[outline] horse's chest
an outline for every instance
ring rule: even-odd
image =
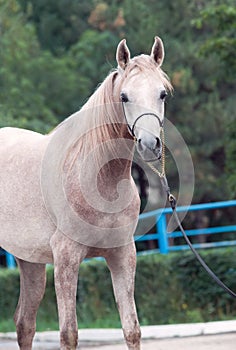
[[[84,220],[89,223],[97,226],[102,228],[104,227],[109,228],[118,227],[122,226],[127,225],[132,221],[137,219],[139,212],[139,197],[133,195],[132,201],[128,198],[121,203],[117,201],[109,201],[103,200],[95,202],[91,200],[87,201],[83,196],[78,196],[73,203],[73,207],[77,215]]]
[[[91,191],[89,196],[81,189],[75,189],[67,192],[68,205],[69,211],[63,213],[61,220],[64,232],[67,231],[67,235],[74,240],[89,246],[105,248],[123,245],[128,243],[133,239],[133,235],[136,227],[139,213],[140,201],[135,185],[127,193],[127,197],[124,192],[121,197],[117,196],[109,197],[109,201],[107,197],[108,192],[106,192],[106,196],[101,193],[92,193]],[[109,194],[113,193],[109,189]]]

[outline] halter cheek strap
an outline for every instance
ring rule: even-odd
[[[135,133],[135,128],[137,123],[142,117],[147,116],[151,116],[155,117],[158,121],[161,129],[163,128],[164,124],[164,123],[157,114],[153,113],[144,113],[138,116],[135,120],[132,126],[129,124],[127,118],[124,106],[124,103],[122,102],[123,113],[124,113],[125,118],[128,129],[130,133],[135,140],[137,140]]]

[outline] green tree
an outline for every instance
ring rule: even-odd
[[[222,64],[222,68],[219,72],[221,80],[227,78],[227,81],[235,81],[232,71],[236,72],[236,63],[235,59],[236,51],[236,39],[235,35],[236,25],[236,11],[235,2],[232,0],[228,0],[223,4],[218,1],[214,1],[213,4],[208,5],[200,12],[200,16],[193,22],[198,29],[208,29],[208,34],[206,39],[202,45],[199,53],[205,56],[210,56],[214,55],[217,60]]]
[[[84,83],[84,100],[92,93],[98,84],[98,83],[102,82],[105,77],[108,73],[110,69],[114,67],[115,63],[115,55],[116,47],[118,39],[114,34],[109,31],[104,31],[100,32],[96,30],[91,30],[91,29],[84,32],[80,39],[71,49],[69,53],[72,62],[74,62],[74,67],[77,71],[78,76],[83,77]]]
[[[42,50],[39,44],[33,23],[28,21],[16,0],[0,0],[0,21],[1,25],[0,48],[0,59],[1,63],[0,72],[0,126],[14,126],[26,128],[42,132],[47,132],[60,121],[78,109],[84,96],[84,79],[79,75],[77,75],[69,56],[54,57],[49,51]]]
[[[71,46],[77,42],[82,34],[88,27],[87,21],[93,6],[93,2],[85,0],[59,0],[55,1],[41,0],[19,0],[20,3],[29,20],[33,22],[36,27],[39,41],[43,49],[49,50],[56,55],[63,55]]]
[[[236,25],[236,9],[234,1],[229,0],[225,3],[215,2],[210,6],[209,5],[201,11],[200,16],[194,22],[197,28],[202,29],[207,27],[209,32],[200,50],[200,55],[207,57],[213,57],[219,62],[219,68],[215,73],[219,88],[223,97],[227,102],[227,106],[225,103],[225,112],[227,116],[226,133],[224,140],[225,141],[224,145],[226,156],[226,177],[229,188],[231,198],[236,197],[236,127],[235,104],[235,86],[236,64],[235,58],[236,56],[236,39],[235,35]]]
[[[37,61],[40,54],[40,50],[35,33],[34,28],[31,24],[27,23],[21,12],[18,4],[16,0],[10,0],[8,1],[0,0],[0,21],[1,25],[0,46],[0,120],[1,126],[9,125],[32,128],[32,129],[46,131],[55,121],[53,114],[45,104],[44,97],[37,89],[32,78],[35,70],[35,61]]]
[[[234,120],[234,121],[230,123],[227,130],[226,145],[226,157],[227,155],[226,162],[227,180],[228,188],[229,186],[230,196],[232,198],[236,198],[236,120]]]

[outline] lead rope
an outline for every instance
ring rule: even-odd
[[[161,171],[160,171],[156,168],[155,167],[152,163],[148,162],[147,165],[151,168],[153,172],[157,174],[160,178],[161,179],[165,177],[165,147],[164,130],[162,126],[160,130],[160,134],[162,145],[162,149],[161,166]]]
[[[180,221],[176,211],[177,206],[175,197],[171,194],[165,172],[165,149],[164,130],[165,129],[161,128],[162,151],[162,153],[161,171],[160,172],[154,165],[149,162],[147,164],[152,170],[155,173],[159,176],[162,186],[165,191],[167,195],[167,199],[172,209],[173,213],[173,215],[180,230],[185,240],[193,253],[199,262],[212,279],[222,288],[230,295],[235,298],[236,298],[236,294],[221,281],[209,267],[202,258],[193,246],[186,233]]]

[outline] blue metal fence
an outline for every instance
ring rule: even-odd
[[[155,218],[156,226],[156,232],[154,233],[146,234],[142,236],[136,236],[136,240],[139,241],[157,240],[158,246],[159,247],[158,251],[162,254],[166,254],[171,251],[184,250],[188,249],[188,244],[180,245],[170,245],[168,241],[172,238],[182,237],[182,233],[180,231],[176,231],[169,233],[167,231],[167,220],[166,216],[173,213],[171,208],[165,208],[146,213],[140,215],[140,220],[144,220],[153,217]],[[216,202],[211,203],[195,204],[188,207],[184,206],[177,207],[177,213],[184,212],[207,210],[222,209],[230,207],[236,207],[236,200],[232,200],[228,201]],[[189,229],[185,231],[188,236],[205,235],[223,233],[236,232],[236,225],[229,225],[227,226],[205,227],[198,229]],[[196,248],[201,248],[220,247],[227,246],[236,245],[236,240],[231,240],[223,241],[222,240],[218,242],[200,243],[196,243],[192,245]]]
[[[2,249],[0,251],[0,256],[4,256],[6,261],[6,266],[10,269],[12,269],[16,267],[16,263],[14,258],[13,255],[12,255],[6,251]]]
[[[155,218],[156,226],[156,232],[138,236],[134,236],[137,242],[141,241],[145,241],[156,240],[158,248],[156,251],[162,254],[167,254],[171,251],[185,250],[188,249],[188,245],[170,245],[169,240],[173,238],[182,237],[181,231],[176,231],[169,233],[167,231],[167,215],[172,214],[172,208],[164,208],[146,213],[141,214],[139,218],[140,221],[145,220],[151,218]],[[188,207],[184,206],[177,207],[177,212],[185,212],[207,210],[222,209],[232,207],[236,207],[236,200],[232,200],[230,201],[226,201],[209,203],[199,204],[195,204]],[[236,232],[236,225],[229,225],[225,226],[205,227],[198,229],[190,229],[186,230],[186,234],[189,236],[205,235],[221,233],[225,233]],[[194,248],[199,248],[222,247],[227,246],[236,245],[236,240],[222,240],[217,242],[201,243],[197,243],[193,244]],[[14,257],[10,254],[4,251],[1,253],[6,255],[6,264],[8,268],[12,268],[16,267]]]

